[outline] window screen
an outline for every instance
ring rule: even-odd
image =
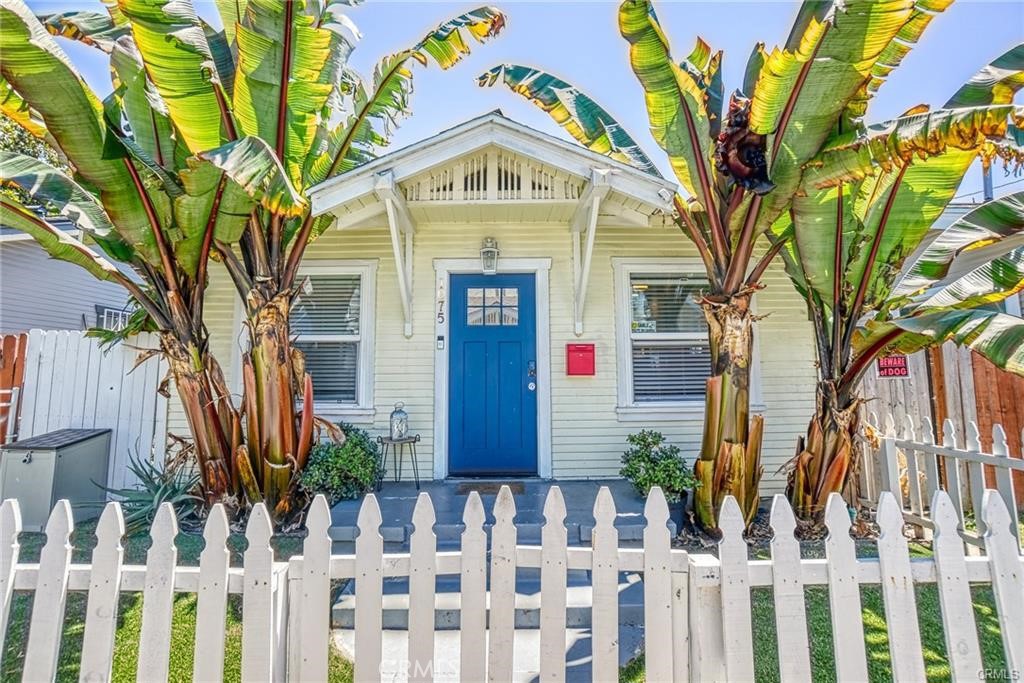
[[[291,330],[298,335],[295,346],[305,354],[307,370],[313,378],[316,401],[330,401],[342,403],[357,403],[359,367],[361,277],[355,274],[317,275],[304,279],[300,294],[292,306],[291,315]]]
[[[710,374],[710,357],[705,320],[698,299],[708,286],[705,278],[669,273],[650,274],[630,273],[630,327],[633,401],[637,403],[703,400],[706,380]]]

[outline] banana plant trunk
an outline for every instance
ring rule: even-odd
[[[799,519],[820,523],[829,495],[834,492],[843,493],[847,500],[855,500],[856,491],[843,491],[844,486],[856,487],[857,447],[860,431],[860,409],[864,400],[831,381],[819,381],[816,390],[816,409],[805,436],[798,440],[796,455],[789,473],[787,494]]]
[[[251,502],[265,501],[276,520],[283,520],[300,507],[296,504],[297,477],[304,467],[312,444],[313,423],[312,380],[306,371],[303,353],[291,346],[289,320],[291,297],[289,293],[281,293],[268,300],[254,289],[249,296],[251,346],[243,361],[243,376],[246,400],[245,411],[248,448],[241,448],[235,455],[242,490]],[[301,397],[302,409],[297,409],[296,401]]]
[[[700,455],[695,465],[695,475],[700,484],[695,493],[695,512],[699,524],[707,530],[716,530],[719,511],[726,495],[733,495],[742,508],[747,524],[751,522],[757,510],[759,499],[758,490],[763,468],[760,463],[763,428],[763,416],[750,416],[750,374],[753,345],[754,317],[750,310],[752,292],[734,296],[724,303],[705,300],[703,310],[708,324],[712,371],[707,383],[704,431]]]
[[[197,462],[200,470],[203,493],[207,503],[229,502],[237,487],[231,462],[233,453],[241,447],[241,417],[232,405],[221,368],[213,356],[193,342],[183,342],[171,332],[162,332],[160,338],[161,350],[167,361],[193,439]]]

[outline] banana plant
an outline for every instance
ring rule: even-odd
[[[989,306],[1024,288],[1024,192],[982,205],[939,232],[934,226],[979,155],[987,166],[996,156],[1018,166],[1024,158],[1017,128],[1024,119],[1024,108],[1012,105],[1014,95],[1024,84],[1024,44],[1010,50],[981,71],[938,110],[916,107],[893,121],[871,126],[859,125],[832,137],[821,153],[807,164],[801,187],[789,210],[772,226],[775,235],[790,235],[782,255],[788,275],[807,303],[815,334],[819,377],[814,415],[789,467],[788,494],[798,515],[811,521],[821,515],[830,492],[843,492],[853,502],[863,399],[858,393],[858,382],[880,354],[893,350],[908,352],[950,339],[980,351],[999,365],[1020,372],[1018,347],[1024,331],[1020,321]]]
[[[216,448],[197,449],[206,500],[266,501],[280,522],[299,508],[297,479],[308,457],[316,423],[340,440],[341,432],[314,417],[312,383],[299,350],[292,347],[288,312],[298,289],[295,277],[307,245],[329,226],[330,217],[312,218],[304,193],[311,186],[373,158],[409,105],[413,63],[453,67],[469,50],[468,35],[481,43],[502,31],[506,17],[487,6],[446,21],[412,47],[382,60],[368,86],[347,63],[360,35],[337,0],[240,0],[217,4],[223,31],[200,18],[189,0],[119,0],[108,4],[108,14],[73,12],[36,18],[20,0],[2,0],[2,74],[9,92],[0,99],[0,111],[39,137],[52,136],[76,172],[41,197],[85,230],[106,255],[137,270],[138,280],[128,277],[92,249],[40,224],[24,207],[4,207],[4,218],[34,235],[52,255],[70,260],[128,288],[146,315],[145,323],[165,332],[165,349],[196,442],[216,441]],[[222,262],[245,305],[249,344],[243,360],[244,397],[241,412],[231,405],[219,367],[211,355],[201,312],[210,258]],[[102,103],[89,90],[51,36],[80,41],[109,54],[115,92]],[[48,168],[31,174],[19,171],[6,180],[39,193],[55,177]],[[191,379],[197,368],[209,388],[193,395]],[[201,421],[202,414],[222,410],[217,420]]]
[[[694,49],[681,61],[672,56],[669,42],[650,0],[625,0],[619,7],[618,26],[628,46],[629,63],[642,88],[652,136],[663,151],[682,189],[674,199],[675,221],[701,257],[709,284],[701,303],[708,326],[712,366],[707,386],[704,434],[694,472],[701,483],[694,498],[698,522],[707,529],[717,528],[718,511],[727,494],[736,497],[749,524],[758,509],[763,417],[750,414],[750,374],[755,320],[751,302],[767,269],[789,236],[770,231],[800,188],[805,165],[818,155],[836,128],[849,127],[863,115],[868,102],[916,44],[932,20],[949,6],[953,0],[847,0],[803,2],[786,43],[769,51],[757,44],[746,67],[744,82],[726,101],[721,69],[723,55],[698,37]],[[481,75],[479,85],[504,84],[546,111],[583,145],[645,170],[651,170],[650,159],[604,108],[565,81],[540,70],[508,63]]]

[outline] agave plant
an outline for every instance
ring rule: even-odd
[[[0,111],[36,136],[52,142],[74,168],[74,179],[35,159],[8,153],[0,162],[4,179],[57,208],[87,234],[105,255],[61,232],[16,203],[3,199],[3,220],[32,234],[53,256],[79,264],[98,277],[124,285],[149,319],[145,323],[163,332],[163,346],[194,437],[206,500],[265,500],[280,520],[295,509],[298,479],[312,446],[314,425],[312,384],[299,351],[291,347],[288,317],[298,267],[308,243],[329,226],[329,217],[313,218],[303,194],[307,188],[363,162],[388,141],[390,126],[407,110],[414,62],[450,67],[469,51],[466,33],[483,42],[504,27],[504,14],[485,6],[444,23],[411,48],[381,61],[368,88],[347,63],[359,35],[337,0],[241,0],[217,4],[224,31],[216,30],[196,14],[190,0],[120,0],[108,3],[108,13],[72,12],[36,18],[20,0],[0,0],[0,74],[4,78]],[[231,405],[220,368],[210,354],[202,313],[210,257],[221,260],[245,303],[251,345],[245,356],[243,415]],[[102,103],[88,88],[50,34],[80,41],[109,54],[115,92]],[[130,266],[136,277],[124,274],[110,260]]]
[[[788,275],[807,302],[815,333],[819,375],[815,414],[791,464],[788,492],[796,512],[809,520],[822,512],[830,492],[845,492],[852,501],[862,398],[856,393],[860,379],[880,354],[892,349],[908,352],[951,339],[983,353],[999,365],[1019,372],[1023,322],[988,306],[1024,288],[1024,192],[978,207],[940,232],[932,228],[954,195],[965,173],[980,154],[987,165],[995,155],[1017,165],[1023,159],[1017,126],[1024,117],[1024,108],[1012,106],[1013,95],[1024,85],[1024,48],[1023,44],[1001,56],[964,86],[940,109],[915,108],[899,119],[874,126],[856,126],[833,138],[809,165],[791,210],[772,227],[777,235],[791,235],[783,254]]]
[[[694,50],[682,61],[675,60],[650,0],[624,0],[619,9],[619,29],[628,44],[629,62],[643,89],[651,132],[667,158],[684,192],[674,198],[675,219],[702,259],[710,285],[701,302],[708,325],[712,365],[707,387],[704,436],[694,472],[702,485],[696,491],[696,517],[705,528],[717,528],[718,511],[726,495],[736,496],[749,523],[757,509],[763,417],[750,415],[749,385],[755,319],[751,302],[765,272],[789,235],[768,230],[788,208],[801,183],[805,165],[818,155],[833,132],[862,116],[867,103],[919,39],[929,24],[953,0],[847,0],[828,2],[809,0],[801,6],[786,44],[769,51],[757,44],[747,65],[745,80],[726,105],[721,70],[722,54],[698,38]],[[649,171],[650,159],[606,110],[566,82],[540,70],[509,63],[480,76],[481,86],[502,82],[544,109],[583,145]]]

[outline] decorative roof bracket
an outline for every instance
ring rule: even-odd
[[[413,238],[415,231],[415,223],[403,197],[398,188],[391,170],[386,170],[376,175],[374,190],[376,197],[384,204],[389,227],[404,321],[404,336],[409,339],[412,335],[412,284]]]
[[[590,275],[593,252],[601,201],[607,196],[610,190],[609,177],[611,169],[592,168],[590,179],[582,194],[570,222],[570,229],[572,238],[574,287],[574,334],[581,337],[584,331],[583,314]],[[585,234],[585,246],[583,242]]]

